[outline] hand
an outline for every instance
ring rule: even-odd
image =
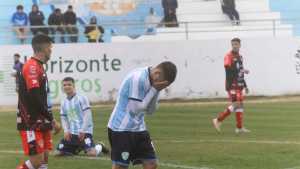
[[[64,140],[69,141],[71,140],[71,133],[67,132],[65,133],[64,134]]]
[[[54,131],[53,134],[55,135],[59,133],[60,132],[62,128],[59,122],[58,122],[54,119],[52,122],[52,126]]]
[[[160,82],[155,82],[153,83],[153,87],[159,91],[167,87],[168,85],[169,87],[169,82],[167,81],[158,81]]]
[[[79,140],[82,141],[83,141],[85,137],[85,133],[80,132],[79,135]]]
[[[248,94],[249,94],[249,89],[247,88],[245,88],[245,93]]]

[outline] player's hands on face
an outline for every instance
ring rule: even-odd
[[[80,132],[79,135],[79,140],[82,141],[83,141],[85,137],[85,133]]]
[[[67,132],[65,133],[64,134],[64,140],[69,141],[71,140],[71,133]]]
[[[156,81],[154,82],[153,83],[153,87],[159,91],[160,91],[168,86],[169,86],[169,82],[167,81]]]

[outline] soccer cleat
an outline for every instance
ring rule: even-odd
[[[241,129],[237,128],[236,127],[235,132],[236,134],[245,133],[250,133],[251,131],[245,128],[239,128]]]
[[[102,151],[100,151],[104,154],[109,154],[110,151],[109,150],[105,145],[103,142],[98,142],[98,145],[99,143],[102,147]]]
[[[212,120],[214,127],[218,132],[221,132],[221,127],[220,129],[221,123],[222,122],[219,122],[217,118],[216,118]]]

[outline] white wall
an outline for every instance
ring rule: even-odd
[[[126,74],[134,68],[155,65],[165,60],[170,60],[176,63],[179,72],[178,77],[173,85],[169,88],[168,92],[163,92],[161,96],[166,99],[173,98],[191,98],[222,97],[226,96],[224,89],[224,79],[223,56],[230,48],[229,39],[227,40],[209,40],[145,43],[147,42],[135,43],[91,44],[76,44],[54,45],[52,58],[48,65],[54,67],[54,71],[49,70],[48,74],[53,97],[55,102],[58,103],[62,94],[60,88],[60,81],[66,76],[70,76],[74,77],[78,80],[77,87],[79,91],[85,93],[93,101],[103,101],[115,99],[119,85]],[[300,44],[297,39],[287,38],[281,38],[279,39],[244,39],[242,42],[242,53],[245,59],[245,67],[250,69],[250,74],[246,78],[252,95],[276,95],[300,93],[300,75],[296,75],[296,62],[300,60],[296,60],[295,55]],[[12,55],[16,52],[29,56],[32,54],[30,46],[0,46],[0,105],[12,105],[16,103],[16,96],[14,90],[14,81],[10,74],[12,62]],[[54,62],[64,62],[70,59],[79,64],[79,68],[83,70],[85,63],[89,63],[92,60],[98,60],[100,67],[99,71],[94,70],[92,71],[80,72],[74,68],[77,66],[73,63],[72,67],[73,73],[60,73],[60,65]],[[63,63],[61,69],[65,70],[69,64]],[[103,61],[104,53],[109,61]],[[4,77],[1,81],[1,72],[4,72]]]

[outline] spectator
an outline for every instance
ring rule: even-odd
[[[26,27],[28,23],[28,17],[26,13],[22,10],[24,9],[22,5],[18,5],[16,9],[18,10],[13,14],[11,21],[13,25],[13,28],[16,33],[18,38],[21,42],[22,43],[24,43],[26,39],[27,33]]]
[[[89,25],[85,27],[85,32],[84,32],[87,38],[88,38],[88,42],[104,42],[104,40],[102,39],[104,32],[104,28],[102,26],[98,25],[97,24],[97,19],[94,15],[90,20],[90,21]]]
[[[221,0],[222,5],[222,9],[223,13],[225,13],[229,17],[232,22],[233,25],[240,25],[240,19],[238,11],[236,9],[235,0]]]
[[[152,34],[156,32],[156,29],[155,31],[156,27],[158,27],[160,24],[161,18],[156,15],[154,9],[152,8],[150,8],[148,16],[147,15],[145,19],[146,29],[146,33],[148,34]]]
[[[61,33],[60,37],[61,43],[65,43],[65,39],[64,36],[65,32],[64,27],[64,19],[63,14],[62,14],[60,9],[56,8],[58,9],[55,9],[53,13],[49,16],[48,20],[48,24],[50,27],[50,29],[49,29],[52,36],[52,39],[54,43],[55,41],[55,36],[57,35],[55,35],[57,31]]]
[[[68,7],[68,9],[64,14],[64,20],[66,27],[66,32],[69,36],[70,42],[72,42],[76,43],[78,40],[78,30],[76,26],[77,20],[77,18],[75,12],[74,13],[73,8],[70,4]]]
[[[15,77],[16,87],[16,91],[18,91],[19,77],[18,75],[22,72],[23,64],[20,60],[20,55],[17,53],[15,53],[14,56],[14,60],[13,71],[12,76]]]
[[[176,10],[178,6],[178,4],[177,0],[162,0],[162,5],[164,9],[164,18],[165,26],[168,27],[178,27],[177,17],[176,14]]]
[[[31,31],[34,36],[38,34],[39,33],[48,34],[48,29],[46,27],[42,27],[45,26],[44,21],[45,18],[43,12],[39,10],[39,7],[35,4],[33,5],[32,6],[32,10],[29,15],[29,17],[30,25],[34,27],[35,28],[31,28]],[[36,26],[41,26],[40,28]]]

